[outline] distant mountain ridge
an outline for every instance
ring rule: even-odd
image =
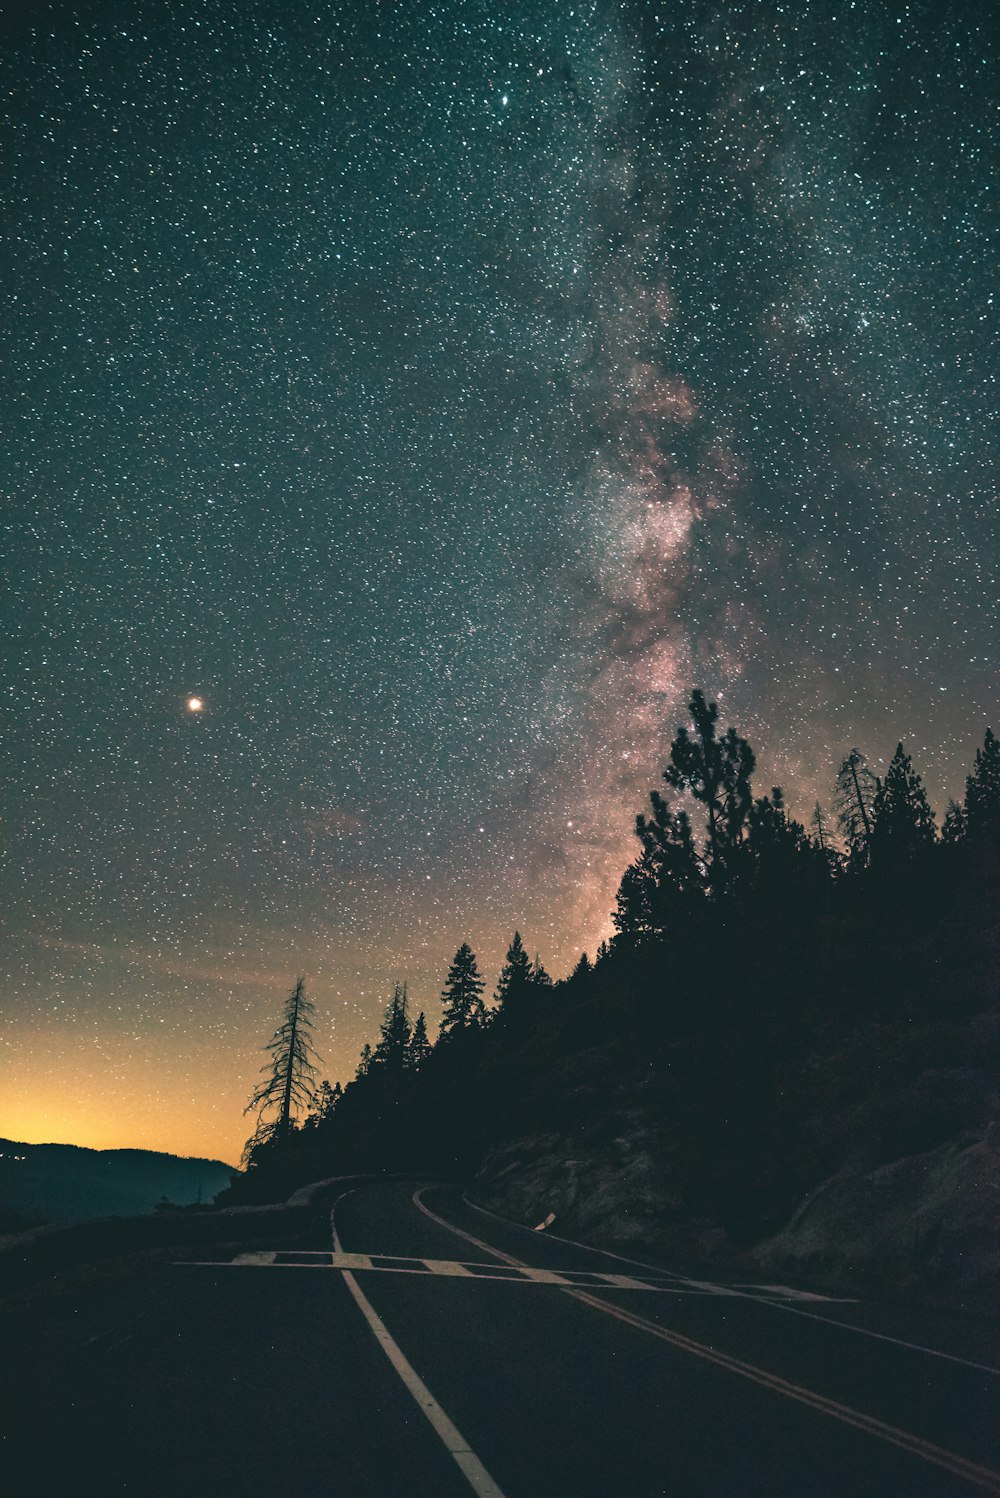
[[[235,1168],[217,1160],[181,1157],[172,1154],[139,1149],[98,1150],[67,1144],[27,1144],[0,1138],[0,1232],[12,1232],[47,1223],[63,1223],[110,1216],[140,1215],[152,1211],[163,1198],[180,1205],[201,1201],[209,1205],[217,1193],[229,1185]]]

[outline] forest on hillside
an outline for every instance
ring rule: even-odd
[[[879,779],[856,748],[839,767],[831,816],[817,804],[807,827],[789,817],[780,788],[754,794],[755,752],[734,727],[721,732],[717,707],[695,691],[688,724],[677,730],[659,788],[636,820],[637,856],[621,877],[613,918],[615,937],[556,983],[515,933],[491,1004],[470,942],[460,946],[444,982],[440,1033],[431,1039],[423,1013],[411,1018],[405,986],[397,987],[349,1085],[314,1087],[310,1003],[300,982],[289,1000],[250,1108],[258,1123],[226,1203],[277,1199],[301,1181],[374,1169],[473,1178],[513,1139],[551,1135],[582,1153],[638,1121],[666,1142],[676,1214],[718,1224],[735,1244],[752,1243],[779,1229],[806,1192],[846,1164],[873,1165],[978,1135],[995,1115],[996,1041],[991,1016],[1000,980],[1000,744],[990,730],[976,754],[962,803],[950,803],[939,829],[921,780],[902,744]]]

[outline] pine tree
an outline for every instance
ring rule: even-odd
[[[1000,742],[995,737],[991,729],[987,728],[983,746],[976,754],[973,772],[967,779],[965,808],[970,838],[978,840],[991,839],[995,842],[1000,836]]]
[[[899,863],[913,858],[935,841],[935,823],[921,779],[913,770],[911,760],[899,743],[873,803],[871,821],[871,849],[873,861]]]
[[[747,846],[755,865],[758,880],[795,879],[814,871],[828,871],[824,850],[811,841],[802,825],[787,815],[781,787],[773,787],[771,794],[755,801],[750,814]]]
[[[664,779],[676,790],[686,790],[706,807],[708,827],[707,859],[711,884],[718,890],[724,881],[727,858],[742,839],[745,825],[753,801],[750,779],[756,764],[755,756],[748,742],[731,727],[721,739],[717,737],[718,705],[707,703],[702,692],[696,689],[689,704],[694,733],[682,725],[671,746],[671,761],[664,773]]]
[[[642,846],[642,854],[625,872],[619,886],[616,909],[612,917],[619,939],[634,944],[663,935],[670,927],[690,914],[693,900],[701,897],[704,889],[704,875],[696,851],[689,818],[684,811],[675,813],[655,789],[650,796],[652,816],[637,815],[635,833]]]
[[[396,983],[392,998],[385,1011],[380,1029],[380,1037],[372,1058],[372,1069],[381,1069],[395,1076],[405,1068],[407,1050],[411,1037],[411,1031],[407,1013],[408,1002],[406,984]]]
[[[592,974],[594,970],[591,962],[586,951],[583,951],[579,959],[570,976],[574,980],[581,980],[588,979]]]
[[[306,1120],[306,1126],[314,1128],[328,1121],[332,1118],[342,1094],[342,1089],[339,1082],[332,1085],[327,1078],[320,1083],[318,1091],[314,1095],[313,1106]]]
[[[444,1010],[440,1030],[440,1038],[446,1038],[458,1030],[482,1024],[485,1019],[485,1007],[481,996],[486,985],[479,973],[475,954],[467,942],[460,946],[451,965],[441,997],[444,1004]]]
[[[361,1051],[359,1063],[356,1073],[356,1079],[360,1079],[369,1075],[373,1060],[373,1053],[370,1044],[365,1043]]]
[[[268,1044],[269,1060],[261,1067],[262,1077],[243,1113],[257,1112],[256,1132],[246,1146],[245,1158],[253,1146],[271,1140],[287,1145],[298,1110],[310,1108],[315,1094],[313,1079],[318,1059],[311,1041],[314,1007],[305,994],[304,980],[300,978],[286,1002],[283,1021]],[[269,1119],[266,1114],[275,1109],[277,1115]]]
[[[422,1066],[432,1049],[427,1032],[425,1016],[422,1010],[416,1018],[406,1052],[405,1061],[408,1069],[416,1071]]]
[[[846,756],[837,774],[835,802],[839,825],[851,859],[856,863],[866,863],[872,831],[872,818],[871,811],[878,788],[878,781],[860,750],[855,747]]]
[[[650,796],[652,817],[637,816],[635,832],[645,852],[650,858],[658,889],[667,890],[680,897],[702,893],[704,885],[703,873],[697,855],[689,817],[685,811],[674,812],[660,794],[654,790]]]
[[[959,803],[952,799],[948,803],[945,817],[942,825],[941,838],[942,843],[952,845],[960,843],[965,839],[968,828],[966,812]]]
[[[818,799],[810,819],[809,825],[816,838],[819,847],[822,853],[827,854],[832,848],[832,841],[826,816]]]
[[[531,969],[531,982],[537,989],[552,989],[553,981],[541,961],[540,956],[536,953]]]
[[[619,884],[612,920],[616,933],[616,945],[623,943],[636,947],[662,934],[654,913],[656,898],[656,872],[652,856],[645,851],[624,871]]]
[[[495,995],[495,1001],[500,1015],[504,1016],[520,1010],[530,996],[534,986],[532,966],[519,932],[515,931],[499,978]]]

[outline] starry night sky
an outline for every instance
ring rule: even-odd
[[[5,26],[3,277],[4,897],[0,1135],[237,1156],[248,1127],[241,1114],[282,1001],[301,972],[316,1003],[323,1074],[346,1081],[398,978],[435,1023],[449,957],[468,938],[492,987],[514,926],[557,977],[603,936],[641,809],[693,685],[701,685],[758,750],[758,794],[778,782],[803,820],[855,742],[879,768],[902,737],[940,815],[998,707],[997,358],[998,17],[992,6],[961,3],[542,3],[151,0],[96,5],[34,3]]]

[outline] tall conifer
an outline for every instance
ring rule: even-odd
[[[416,1018],[406,1052],[406,1065],[413,1070],[419,1070],[430,1053],[432,1048],[427,1033],[425,1014],[421,1011]]]
[[[503,1016],[519,1010],[529,997],[534,986],[532,965],[525,949],[519,932],[515,931],[498,982],[495,997],[499,1012]]]
[[[407,1013],[408,1003],[406,984],[396,983],[392,998],[386,1009],[380,1029],[380,1037],[372,1057],[372,1068],[383,1069],[394,1074],[402,1071],[405,1066],[407,1049],[411,1036],[411,1031]]]
[[[480,1024],[485,1020],[485,1011],[482,996],[485,984],[479,973],[475,955],[470,945],[465,941],[457,951],[449,970],[445,987],[441,995],[444,1007],[440,1030],[441,1037],[446,1038],[456,1031]]]
[[[911,760],[899,743],[884,778],[881,782],[872,807],[871,826],[872,859],[891,862],[901,862],[912,858],[935,841],[936,832],[934,818],[920,777],[913,769]]]
[[[965,809],[970,837],[977,839],[1000,839],[1000,744],[991,729],[987,728],[983,748],[977,751],[973,771],[967,780]]]

